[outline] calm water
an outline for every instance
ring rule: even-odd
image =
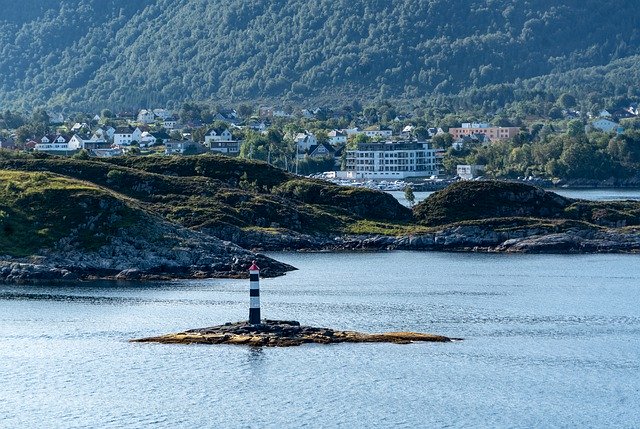
[[[550,189],[549,190],[565,197],[602,201],[610,201],[631,200],[640,201],[640,189],[602,188],[604,189]],[[403,204],[407,206],[410,204],[405,200],[403,191],[392,191],[391,194]],[[434,192],[432,192],[414,192],[416,204],[426,198]]]
[[[238,427],[639,427],[640,419],[640,255],[516,255],[392,252],[388,253],[275,254],[280,259],[302,268],[281,278],[262,280],[263,316],[298,320],[302,323],[365,331],[416,330],[466,338],[463,342],[444,344],[359,344],[252,350],[241,346],[185,346],[127,343],[128,339],[247,318],[248,282],[235,280],[187,281],[143,286],[107,284],[60,287],[30,287],[0,286],[0,428],[111,428],[151,426],[163,428]]]

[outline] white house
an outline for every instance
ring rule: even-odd
[[[55,152],[64,153],[77,150],[81,148],[81,146],[78,146],[76,141],[70,146],[68,137],[59,134],[54,136],[45,136],[41,138],[40,142],[35,144],[34,150],[37,151]]]
[[[403,138],[407,138],[411,137],[415,129],[415,126],[411,125],[407,125],[402,129],[401,134],[401,135]]]
[[[303,132],[305,133],[300,133],[295,136],[294,141],[297,147],[298,153],[307,151],[313,146],[318,145],[317,139],[314,134],[307,131]]]
[[[340,131],[347,135],[347,137],[351,137],[351,136],[359,134],[361,132],[359,128],[357,127],[353,127],[355,128],[349,128],[343,129]]]
[[[110,126],[105,129],[101,128],[96,129],[93,133],[92,139],[102,139],[110,141],[112,141],[116,130],[112,127]]]
[[[155,116],[154,112],[146,109],[141,109],[143,110],[140,110],[137,116],[137,121],[141,123],[147,124],[155,122]]]
[[[428,177],[439,174],[439,168],[440,164],[436,150],[429,147],[429,143],[423,142],[389,141],[387,142],[359,143],[356,150],[347,150],[346,168],[352,178],[379,179],[403,179],[413,177]]]
[[[142,134],[141,130],[137,127],[135,129],[131,127],[121,127],[116,130],[114,134],[113,140],[115,145],[120,146],[126,146],[130,145],[134,142],[140,142],[141,140]]]
[[[177,125],[177,119],[173,117],[168,117],[164,119],[163,120],[162,125],[164,129],[169,130],[173,130]]]
[[[171,112],[169,111],[170,110],[157,108],[158,109],[153,109],[153,114],[157,117],[164,121],[165,120],[172,117],[173,116]]]
[[[79,134],[74,134],[69,141],[69,149],[72,150],[84,149],[87,150],[100,149],[104,149],[109,148],[110,144],[103,138],[99,137],[94,134],[90,139],[85,139],[78,135]]]
[[[464,180],[471,180],[479,177],[484,174],[485,165],[457,165],[456,173],[457,171],[457,176]]]
[[[86,123],[75,123],[71,128],[71,132],[72,132],[76,133],[81,131],[82,130],[90,130],[90,126]]]
[[[617,131],[620,126],[619,124],[608,119],[602,118],[601,118],[592,122],[592,124],[591,124],[593,128],[604,132],[610,132]]]
[[[141,134],[141,138],[140,143],[141,147],[146,147],[165,142],[171,140],[171,137],[167,133],[163,131],[159,132],[153,132],[153,133],[145,131]]]
[[[328,133],[328,139],[330,144],[333,145],[343,144],[347,142],[347,137],[346,133],[344,133],[338,130],[333,130]]]
[[[214,128],[209,129],[205,135],[205,145],[209,147],[212,142],[229,142],[233,141],[233,137],[231,133],[228,128],[220,127]]]
[[[71,138],[68,143],[68,148],[71,150],[75,150],[83,148],[84,144],[83,140],[78,134],[74,134]]]
[[[377,126],[373,126],[369,127],[364,130],[364,134],[368,137],[373,138],[377,137],[384,138],[390,138],[392,135],[392,130],[388,128],[382,127],[378,125]]]

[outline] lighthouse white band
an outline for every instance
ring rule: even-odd
[[[260,297],[250,297],[250,308],[260,308]]]
[[[250,284],[250,289],[259,289],[259,281],[251,281]]]

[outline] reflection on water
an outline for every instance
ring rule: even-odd
[[[128,339],[246,319],[248,309],[248,283],[244,280],[203,280],[144,284],[94,283],[47,286],[0,286],[0,427],[255,427],[635,427],[640,419],[640,308],[640,268],[637,255],[499,255],[402,252],[377,253],[286,253],[273,255],[301,269],[286,276],[260,282],[264,317],[298,320],[307,324],[373,332],[404,330],[433,332],[466,339],[453,344],[347,344],[269,349],[228,346],[175,346],[129,343]]]

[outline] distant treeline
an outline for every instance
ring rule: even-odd
[[[599,0],[564,1],[540,0],[316,0],[286,0],[277,2],[158,0],[22,0],[0,0],[0,106],[4,109],[44,107],[71,110],[155,106],[176,107],[186,100],[227,102],[273,100],[298,103],[309,99],[329,106],[353,100],[424,100],[424,106],[495,111],[505,106],[530,114],[547,113],[554,98],[567,91],[585,103],[585,110],[621,98],[637,97],[640,44],[640,9],[634,0],[622,0],[613,5]]]

